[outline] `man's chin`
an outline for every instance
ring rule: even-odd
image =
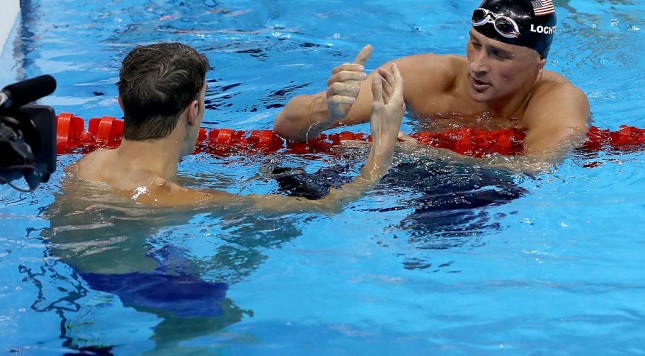
[[[471,99],[472,100],[478,103],[484,103],[490,100],[490,96],[485,92],[483,92],[477,91],[471,88],[469,91],[469,95]]]

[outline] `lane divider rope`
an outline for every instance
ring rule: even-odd
[[[322,134],[305,142],[294,142],[285,140],[270,130],[253,130],[245,131],[222,128],[212,129],[200,128],[195,153],[205,152],[217,155],[226,155],[244,153],[271,153],[285,148],[285,152],[298,154],[330,152],[333,147],[340,145],[345,141],[371,141],[371,135],[346,131],[328,134]],[[525,134],[524,130],[512,129],[486,130],[474,128],[460,128],[436,132],[425,131],[411,134],[420,144],[449,149],[460,154],[478,158],[487,157],[495,153],[503,155],[517,155],[523,151]],[[120,145],[123,133],[123,121],[109,116],[91,118],[85,130],[85,120],[70,113],[62,113],[57,116],[57,154],[88,152],[98,148],[114,148]],[[587,151],[614,150],[639,150],[645,148],[645,129],[622,125],[616,132],[592,126],[587,133],[587,141],[579,148]]]

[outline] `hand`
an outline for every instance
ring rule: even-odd
[[[330,115],[330,119],[337,121],[346,117],[349,113],[359,93],[361,87],[361,83],[367,76],[364,70],[364,64],[369,58],[372,52],[372,45],[366,45],[359,53],[353,63],[345,63],[333,69],[327,85],[326,97]]]
[[[372,141],[376,144],[383,143],[385,144],[390,143],[392,148],[398,137],[399,132],[406,106],[403,97],[403,80],[396,64],[392,63],[390,72],[382,68],[378,70],[378,75],[373,75],[372,88],[373,97],[372,108],[372,112],[370,120],[371,125]]]

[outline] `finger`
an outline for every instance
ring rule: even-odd
[[[382,103],[383,101],[382,80],[382,79],[379,75],[374,75],[372,81],[372,87],[373,99],[375,103]]]
[[[403,79],[398,67],[396,63],[392,63],[392,64],[391,68],[394,79],[394,85],[396,89],[398,89],[402,90],[403,88]]]
[[[361,64],[353,63],[344,63],[332,69],[332,75],[334,75],[343,72],[363,72],[365,67]]]
[[[327,95],[330,96],[337,95],[344,96],[357,97],[361,89],[360,82],[354,82],[348,83],[336,82],[329,85],[327,89]]]
[[[394,89],[390,82],[386,80],[384,80],[382,81],[382,85],[384,96],[384,97],[388,96],[389,97],[392,93]]]
[[[348,96],[334,95],[329,98],[328,101],[334,104],[339,105],[345,105],[345,104],[349,105],[353,104],[356,100],[356,98]]]
[[[386,104],[390,102],[390,98],[392,96],[384,90],[383,93],[383,100],[384,104]]]
[[[356,64],[364,65],[367,61],[371,55],[373,50],[372,46],[368,44],[368,45],[364,46],[355,59],[354,62]]]
[[[393,74],[390,71],[383,67],[382,67],[378,69],[379,74],[383,77],[383,79],[391,85],[395,82],[395,78]]]
[[[382,81],[382,85],[384,94],[385,99],[386,98],[385,102],[389,102],[387,100],[392,94],[394,90],[393,85],[393,77],[388,71],[381,69],[379,69],[379,75],[381,75],[383,79]]]
[[[401,131],[400,130],[397,136],[397,139],[404,142],[409,143],[417,143],[416,139],[408,135]]]
[[[402,92],[403,86],[403,81],[399,70],[395,63],[392,63],[390,67],[391,70],[389,71],[384,68],[379,68],[378,72],[383,78],[383,90],[384,94],[385,102],[388,103],[390,97],[396,95],[397,92]]]
[[[354,82],[358,83],[366,78],[367,74],[361,71],[342,71],[331,75],[328,81],[328,86],[335,82]]]
[[[381,77],[381,82],[382,92],[384,103],[388,103],[389,99],[392,95],[394,89],[390,83],[386,78]],[[379,73],[380,75],[380,70]]]

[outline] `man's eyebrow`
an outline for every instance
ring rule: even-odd
[[[515,55],[513,52],[509,51],[497,46],[490,44],[486,44],[485,47],[488,48],[489,51],[493,51],[497,53],[495,54],[498,54],[510,57],[514,57]]]
[[[485,46],[499,53],[500,54],[512,57],[514,56],[514,53],[496,46],[492,45],[487,45]],[[473,35],[472,31],[473,30],[469,31],[469,41],[474,41],[480,43],[480,41],[477,37]]]
[[[503,49],[495,46],[490,45],[490,48],[497,52],[499,54],[510,57],[514,57],[514,53]]]

